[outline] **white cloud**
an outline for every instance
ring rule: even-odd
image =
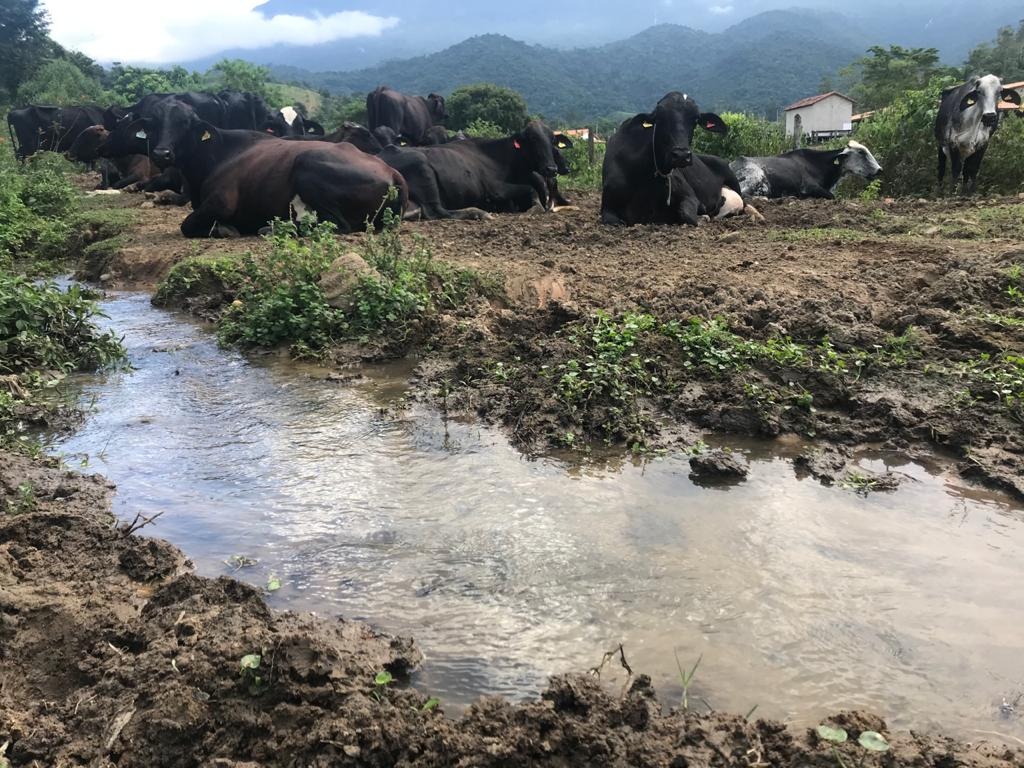
[[[378,35],[397,24],[398,18],[376,16],[360,11],[346,11],[310,17],[282,14],[266,17],[258,8],[268,0],[107,0],[101,3],[77,0],[43,0],[42,4],[51,15],[51,36],[63,46],[81,51],[97,60],[133,63],[163,63],[189,60],[232,48],[254,49],[279,43],[311,45],[342,39]]]
[[[733,5],[713,5],[708,7],[708,11],[713,14],[719,15],[723,15],[731,13],[735,10]]]

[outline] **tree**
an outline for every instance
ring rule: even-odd
[[[167,70],[162,70],[128,66],[116,62],[107,76],[108,86],[111,90],[116,101],[123,104],[132,104],[148,93],[178,93],[193,90],[200,90],[203,86],[202,76],[195,72],[190,72],[179,65]]]
[[[367,123],[366,101],[365,96],[357,96],[341,97],[333,96],[325,90],[320,90],[321,99],[319,107],[312,117],[319,122],[329,130],[333,130],[339,127],[345,122]]]
[[[217,80],[220,88],[230,90],[251,92],[262,97],[273,106],[280,106],[281,95],[278,89],[269,83],[270,71],[267,67],[257,65],[238,59],[225,59],[214,65],[210,71]]]
[[[50,51],[50,41],[47,34],[48,21],[45,11],[39,8],[39,0],[1,0],[0,6],[0,90],[5,91],[1,96],[11,100],[24,82],[33,74]]]
[[[963,73],[965,77],[973,75],[996,74],[1006,82],[1024,80],[1024,19],[1015,32],[1011,26],[1001,28],[997,33],[995,40],[990,43],[982,43],[971,51],[966,61]]]
[[[473,123],[489,123],[497,126],[509,134],[523,129],[528,119],[528,112],[526,102],[520,94],[508,88],[488,83],[480,83],[457,88],[447,100],[446,105],[449,116],[447,126],[454,130],[463,130]]]
[[[102,103],[107,101],[107,95],[98,81],[88,77],[71,61],[63,59],[56,59],[47,62],[37,70],[35,74],[18,89],[18,102],[56,105],[61,106]]]
[[[851,95],[862,110],[876,109],[892,103],[909,90],[919,90],[925,87],[933,78],[953,73],[953,69],[941,65],[938,50],[934,48],[905,48],[893,44],[887,49],[881,46],[873,46],[867,50],[869,55],[862,57],[840,72],[840,77],[849,77],[859,70],[861,80],[852,89]]]

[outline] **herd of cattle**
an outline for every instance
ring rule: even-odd
[[[151,94],[128,108],[30,106],[9,111],[8,126],[20,160],[40,150],[63,152],[71,159],[102,166],[105,186],[147,191],[173,190],[193,206],[180,228],[187,238],[258,233],[273,219],[313,215],[346,233],[379,224],[384,208],[404,218],[479,218],[490,212],[522,212],[568,205],[557,186],[557,176],[570,171],[562,151],[572,146],[570,139],[534,119],[515,135],[493,140],[448,135],[444,97],[433,94],[424,99],[381,87],[367,96],[368,126],[347,122],[331,133],[289,107],[275,112],[259,96],[240,92]],[[695,130],[724,133],[729,129],[717,114],[701,111],[691,96],[671,91],[650,111],[625,120],[608,142],[603,167],[601,221],[607,224],[676,223],[697,225],[701,217],[719,218],[748,210],[751,197],[831,197],[840,179],[849,173],[872,179],[882,171],[869,149],[854,140],[838,150],[797,149],[775,157],[741,157],[730,161],[692,151]],[[939,183],[949,160],[955,185],[962,175],[965,192],[973,191],[986,146],[998,123],[998,100],[1021,104],[1020,92],[1002,88],[1000,78],[988,74],[944,91],[935,129],[939,147]]]

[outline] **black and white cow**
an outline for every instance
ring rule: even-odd
[[[745,210],[738,181],[726,162],[717,157],[694,154],[691,144],[696,127],[723,134],[729,129],[717,114],[701,112],[693,99],[681,92],[671,92],[660,100],[653,111],[626,120],[609,140],[602,170],[601,221],[606,224],[625,225],[660,223],[697,225],[701,216],[720,217]]]
[[[935,126],[935,135],[938,142],[938,184],[943,188],[947,158],[950,163],[953,189],[963,175],[963,192],[970,195],[975,190],[978,173],[989,141],[999,122],[998,105],[1000,99],[1017,105],[1021,105],[1021,95],[1017,90],[1003,88],[1000,77],[990,74],[970,78],[965,84],[944,89]]]
[[[868,148],[856,141],[849,141],[845,148],[834,150],[797,149],[772,157],[739,157],[730,164],[740,183],[743,196],[775,198],[786,197],[833,199],[836,185],[846,175],[858,175],[870,180],[882,172],[882,168]]]

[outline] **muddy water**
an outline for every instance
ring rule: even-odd
[[[907,477],[898,492],[864,497],[797,478],[786,457],[796,445],[742,444],[753,461],[750,479],[731,489],[701,489],[690,482],[685,457],[580,467],[554,459],[526,461],[494,430],[442,422],[436,413],[382,407],[400,397],[403,371],[377,370],[359,384],[323,380],[323,372],[270,359],[252,361],[218,348],[208,332],[182,318],[151,308],[144,294],[113,294],[105,306],[110,325],[124,335],[135,371],[84,382],[84,397],[96,410],[79,433],[55,446],[72,463],[83,458],[118,484],[117,514],[166,512],[150,531],[180,545],[207,576],[234,572],[224,561],[237,554],[259,561],[235,575],[260,586],[276,575],[283,585],[269,600],[277,606],[364,618],[386,629],[416,635],[429,658],[414,683],[454,706],[484,693],[531,695],[552,672],[592,667],[605,651],[623,641],[631,666],[651,674],[667,700],[676,695],[674,651],[686,665],[704,654],[690,698],[703,697],[711,706],[811,723],[823,712],[852,707],[873,708],[896,725],[970,733],[984,729],[1024,738],[1024,720],[999,708],[1024,693],[1024,509],[997,495],[970,489],[941,470],[881,454],[862,459],[867,468],[895,467]]]

